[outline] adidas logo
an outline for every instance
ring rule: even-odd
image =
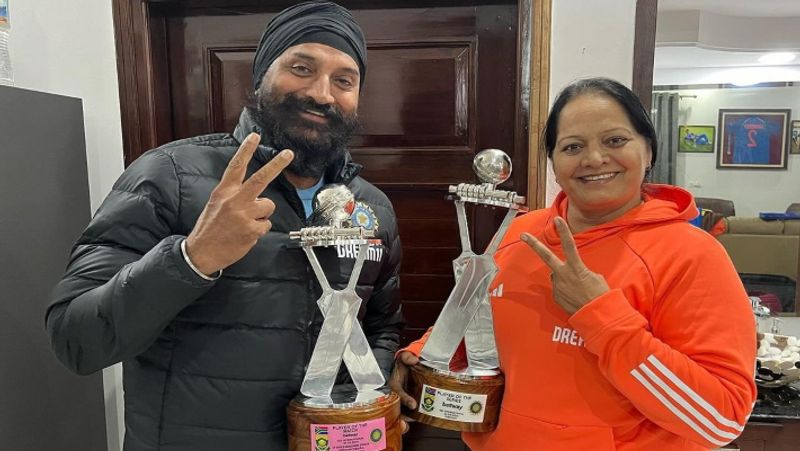
[[[501,283],[490,292],[490,297],[502,297],[503,293],[503,283]]]

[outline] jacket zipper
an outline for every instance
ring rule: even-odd
[[[312,270],[310,263],[306,260],[305,270],[306,274],[307,288],[306,292],[308,293],[305,304],[306,305],[305,338],[306,343],[303,369],[304,375],[308,367],[313,350],[312,345],[311,333],[316,305],[313,295],[315,275]],[[291,189],[289,194],[291,203],[296,213],[303,224],[303,227],[308,227],[310,224],[308,218],[304,215],[305,211],[302,202],[297,194],[296,190]]]

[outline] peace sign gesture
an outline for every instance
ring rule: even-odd
[[[528,233],[521,234],[521,240],[528,244],[551,270],[551,280],[553,287],[553,295],[555,302],[571,315],[595,298],[610,290],[603,276],[589,270],[581,259],[573,237],[565,220],[560,217],[555,217],[555,224],[562,243],[562,247],[566,260],[562,261],[549,249],[537,239]]]
[[[200,272],[211,275],[241,259],[271,227],[270,217],[275,209],[275,205],[270,199],[258,197],[268,185],[293,160],[293,153],[289,150],[284,150],[245,180],[246,169],[260,141],[260,136],[252,132],[243,142],[229,163],[219,183],[212,192],[208,201],[186,241],[186,251],[189,258]]]

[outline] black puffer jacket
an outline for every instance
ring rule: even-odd
[[[222,278],[212,283],[199,278],[184,262],[179,245],[191,229],[241,141],[255,127],[245,111],[233,135],[216,134],[174,142],[144,154],[124,172],[76,244],[64,278],[55,289],[46,322],[56,354],[67,367],[80,374],[89,374],[120,361],[124,362],[125,418],[126,428],[125,451],[261,451],[286,449],[285,406],[297,394],[323,319],[316,305],[321,290],[302,250],[289,240],[287,232],[305,227],[302,204],[293,187],[281,176],[262,193],[276,203],[272,229],[242,260],[225,269]],[[348,158],[326,174],[326,181],[344,183],[376,213],[383,248],[365,262],[357,290],[364,302],[359,316],[366,335],[384,372],[388,375],[398,343],[401,320],[398,298],[398,274],[401,249],[392,205],[381,191],[357,176],[359,168]],[[334,289],[345,287],[354,262],[353,255],[333,248],[317,248],[317,255]],[[260,146],[248,170],[248,176],[275,155],[271,149]]]

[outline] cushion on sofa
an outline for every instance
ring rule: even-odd
[[[727,232],[737,234],[779,235],[783,234],[784,228],[784,221],[765,221],[757,217],[729,217],[724,219],[727,223]]]
[[[800,220],[788,220],[784,222],[784,235],[800,235]]]

